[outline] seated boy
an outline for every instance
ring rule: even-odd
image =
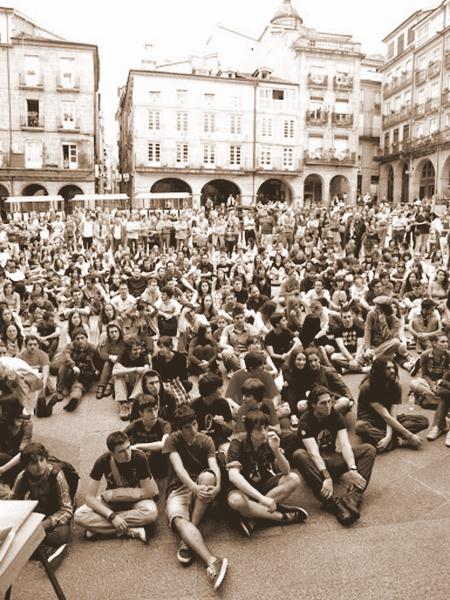
[[[293,472],[280,447],[280,440],[277,434],[269,429],[269,416],[260,410],[252,410],[245,415],[244,423],[247,435],[244,439],[233,439],[228,450],[227,467],[232,488],[228,495],[228,505],[240,514],[240,527],[249,538],[255,527],[255,520],[262,519],[283,525],[302,522],[308,517],[308,513],[301,507],[286,506],[280,503],[291,495],[299,484],[299,476]]]
[[[241,433],[245,432],[244,420],[247,414],[251,410],[260,410],[269,416],[270,428],[280,434],[280,425],[275,406],[273,400],[264,397],[265,385],[258,379],[253,378],[245,380],[241,388],[242,400],[242,404],[239,408],[236,417],[236,425],[235,429],[236,433]]]
[[[106,442],[109,451],[101,455],[96,461],[91,471],[86,496],[86,504],[75,511],[75,523],[86,530],[85,538],[92,539],[95,535],[139,538],[146,544],[147,538],[146,526],[151,524],[157,519],[157,508],[154,499],[158,494],[158,487],[150,472],[146,456],[139,450],[132,450],[130,440],[124,432],[116,431],[108,435]],[[98,496],[100,482],[104,476],[108,489]]]
[[[16,500],[30,499],[39,501],[34,511],[44,514],[45,518],[41,523],[45,531],[45,537],[41,544],[40,549],[48,562],[55,569],[61,564],[62,560],[67,553],[71,527],[71,521],[73,514],[73,507],[68,485],[63,470],[57,470],[47,461],[48,453],[45,447],[39,443],[30,443],[21,451],[21,460],[24,470],[20,471],[9,499]]]
[[[207,566],[207,576],[215,591],[219,588],[227,571],[228,560],[211,554],[198,527],[208,507],[220,491],[221,477],[215,454],[214,444],[211,438],[199,432],[195,413],[189,405],[181,405],[176,409],[174,421],[177,431],[169,435],[164,444],[163,453],[169,455],[171,470],[167,491],[166,509],[171,528],[182,538],[178,546],[177,558],[181,564],[188,565],[192,562],[195,554],[200,557]]]
[[[167,474],[167,459],[162,453],[162,451],[166,437],[171,433],[171,424],[158,417],[158,401],[156,397],[151,394],[138,394],[135,400],[132,412],[138,411],[139,417],[127,426],[124,431],[127,435],[132,445],[132,450],[140,450],[146,454],[151,472],[156,479],[163,479]]]

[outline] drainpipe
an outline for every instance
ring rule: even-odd
[[[252,203],[256,198],[256,172],[255,174],[256,166],[256,146],[257,124],[257,95],[258,83],[254,82],[253,114],[253,132],[252,155]]]

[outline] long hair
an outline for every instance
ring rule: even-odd
[[[390,387],[394,387],[398,384],[399,376],[398,368],[395,362],[382,357],[377,357],[374,361],[368,375],[361,381],[360,388],[367,383],[372,390],[377,390],[381,393]],[[396,375],[394,381],[388,380],[385,375],[386,365],[391,362],[392,362],[394,366]]]

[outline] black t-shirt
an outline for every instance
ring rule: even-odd
[[[279,470],[276,465],[274,453],[267,442],[264,443],[256,450],[248,436],[243,439],[236,438],[231,441],[227,456],[227,468],[236,467],[240,468],[241,475],[254,486],[257,487],[278,474]]]
[[[390,412],[394,404],[401,404],[401,396],[402,394],[401,385],[396,381],[391,388],[385,390],[381,393],[377,390],[371,389],[369,382],[365,382],[361,386],[358,399],[358,405],[357,416],[358,420],[364,420],[368,421],[380,429],[384,429],[386,424],[384,420],[374,409],[371,404],[376,402],[381,404]]]
[[[152,443],[161,441],[165,433],[170,433],[170,424],[159,417],[151,429],[146,429],[141,418],[134,421],[127,426],[124,431],[129,437],[131,444],[137,444]],[[142,451],[146,454],[152,474],[158,479],[167,475],[167,456],[162,454],[162,452],[158,452],[150,451],[148,452]]]
[[[290,329],[284,329],[279,333],[277,333],[273,330],[268,333],[265,338],[265,346],[267,347],[271,346],[275,354],[279,354],[281,355],[286,353],[292,348],[295,335]],[[272,358],[274,364],[278,367],[282,364],[281,360],[276,358]]]
[[[121,365],[126,368],[130,368],[143,367],[148,365],[148,357],[144,349],[139,356],[135,357],[131,354],[131,350],[127,348],[122,352],[118,358],[117,362]]]
[[[145,277],[141,277],[137,279],[130,277],[127,282],[130,294],[135,297],[139,297],[145,290],[147,286],[148,281]]]
[[[297,435],[299,442],[303,448],[303,439],[314,438],[321,452],[331,452],[335,451],[337,432],[342,429],[346,429],[344,418],[332,409],[331,414],[324,419],[319,420],[310,410],[303,414],[299,421]]]
[[[221,426],[213,421],[213,416],[222,416],[226,422],[232,421],[230,406],[227,400],[223,398],[218,398],[214,400],[212,404],[207,405],[201,396],[192,402],[191,406],[196,414],[198,426],[200,431],[210,436],[214,441],[216,448],[221,444],[227,442],[227,437]]]
[[[349,352],[353,354],[357,351],[358,338],[364,338],[364,330],[359,324],[355,323],[349,328],[345,328],[342,324],[336,327],[334,331],[334,338],[342,338],[344,345]]]
[[[148,478],[152,478],[147,459],[144,453],[138,450],[132,450],[131,461],[124,463],[116,463],[117,468],[122,480],[122,486],[117,486],[111,470],[111,452],[106,452],[97,459],[90,473],[90,477],[96,481],[101,481],[102,477],[105,477],[107,484],[107,489],[115,489],[119,487],[127,487],[134,488],[139,487],[139,481],[144,480]]]
[[[197,433],[191,445],[184,440],[181,432],[177,431],[169,435],[166,439],[164,444],[163,453],[169,455],[174,452],[178,453],[185,469],[193,481],[196,481],[202,471],[209,468],[208,458],[215,457],[215,447],[211,438],[205,434]],[[167,493],[183,485],[172,468],[170,470],[169,482],[167,489]]]

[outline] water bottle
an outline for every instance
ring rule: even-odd
[[[415,409],[415,396],[413,392],[410,392],[408,396],[407,402],[408,410],[410,411],[414,411]]]

